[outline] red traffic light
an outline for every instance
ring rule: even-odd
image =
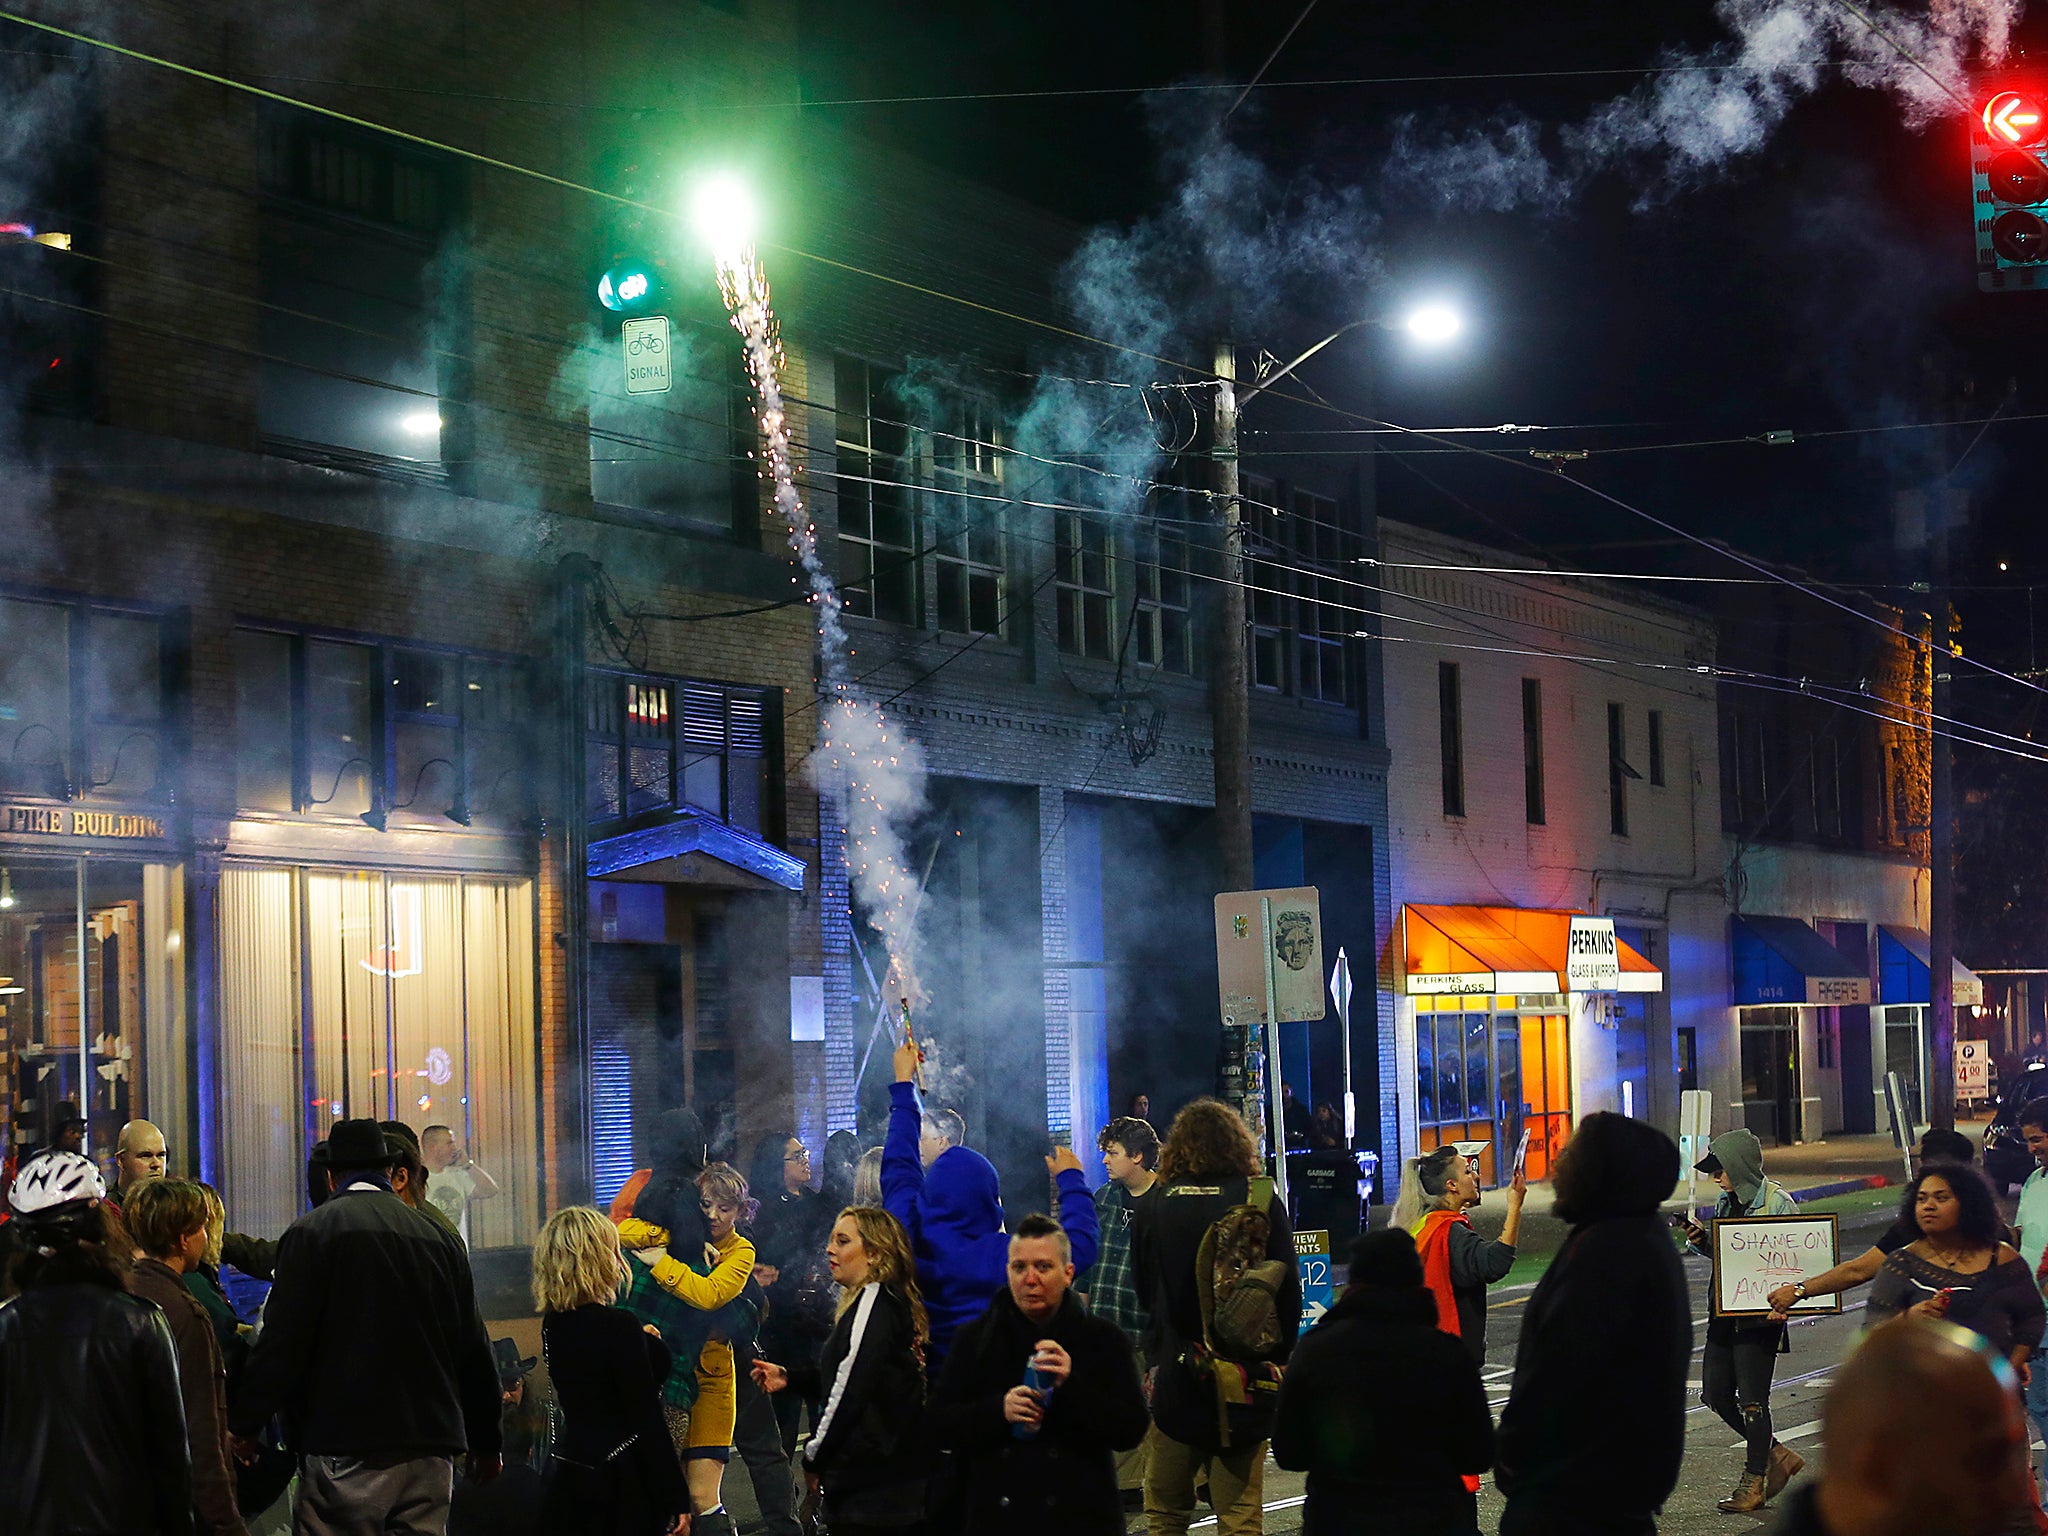
[[[2017,91],[2004,91],[1994,95],[1985,103],[1982,118],[1987,136],[1994,145],[2026,147],[2038,144],[2048,136],[2048,109],[2037,97]]]

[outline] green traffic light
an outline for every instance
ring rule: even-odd
[[[643,266],[625,265],[607,270],[599,280],[597,294],[600,303],[608,310],[625,314],[643,305],[651,296],[654,285],[652,276]]]

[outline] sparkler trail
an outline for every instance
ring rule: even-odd
[[[919,745],[852,686],[841,596],[819,553],[817,535],[798,490],[780,379],[783,350],[765,273],[751,245],[717,257],[718,282],[734,328],[742,338],[747,370],[756,394],[766,473],[772,482],[774,503],[808,584],[816,616],[821,687],[827,692],[819,712],[819,745],[812,764],[820,789],[835,798],[847,836],[847,858],[852,885],[869,917],[881,933],[890,963],[884,987],[904,1003],[922,999],[915,972],[915,880],[908,866],[905,831],[924,803],[925,768]]]

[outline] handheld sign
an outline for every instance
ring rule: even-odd
[[[1720,1218],[1711,1223],[1713,1269],[1712,1310],[1715,1316],[1765,1316],[1771,1311],[1767,1298],[1771,1291],[1819,1276],[1837,1263],[1838,1218],[1832,1214]],[[1794,1304],[1794,1315],[1835,1314],[1842,1310],[1839,1295],[1809,1297]]]

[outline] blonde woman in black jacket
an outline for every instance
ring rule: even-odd
[[[755,1362],[755,1380],[769,1393],[793,1390],[821,1401],[817,1422],[804,1450],[804,1467],[813,1502],[821,1496],[833,1536],[877,1536],[920,1524],[925,1514],[926,1458],[921,1448],[925,1395],[923,1360],[929,1333],[908,1237],[894,1217],[880,1207],[854,1206],[842,1211],[831,1229],[826,1255],[829,1271],[843,1290],[835,1326],[817,1364]]]

